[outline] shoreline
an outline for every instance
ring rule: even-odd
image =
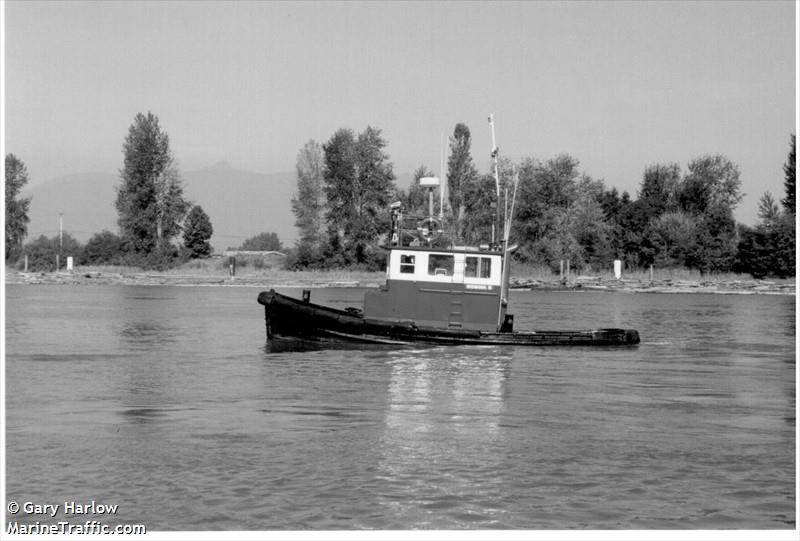
[[[168,272],[113,272],[91,271],[28,273],[6,269],[5,285],[123,285],[146,286],[206,286],[229,287],[296,288],[377,287],[385,284],[385,273],[357,273],[352,277],[341,272],[328,272],[324,271],[295,273],[282,271],[273,276],[266,274],[245,274],[234,277],[204,274],[176,274]],[[738,280],[711,279],[697,280],[658,279],[653,280],[578,276],[565,283],[556,278],[547,280],[530,278],[512,277],[510,281],[510,290],[573,291],[599,291],[639,293],[765,294],[772,295],[796,295],[796,283],[794,279],[760,280],[756,279]]]

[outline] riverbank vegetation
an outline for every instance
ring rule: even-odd
[[[585,274],[612,268],[614,260],[621,260],[625,269],[687,269],[705,275],[732,272],[763,276],[787,277],[795,275],[795,135],[790,136],[790,153],[785,166],[785,196],[779,207],[768,192],[762,196],[759,224],[752,228],[735,222],[733,213],[742,198],[739,167],[723,155],[702,155],[689,161],[685,172],[677,162],[647,165],[636,198],[582,172],[577,159],[565,153],[549,159],[524,158],[517,163],[502,157],[498,165],[501,194],[510,192],[516,177],[520,181],[511,240],[519,246],[514,256],[518,263],[544,265],[552,271],[566,267]],[[407,190],[392,188],[392,172],[379,131],[369,127],[356,138],[351,131],[338,131],[324,146],[310,140],[301,150],[297,161],[298,190],[292,206],[302,235],[289,261],[290,267],[324,269],[345,266],[370,269],[379,267],[384,261],[378,246],[389,239],[380,233],[389,230],[388,200],[401,201],[406,216],[419,218],[427,215],[427,197],[416,181],[432,173],[424,164],[417,169],[413,185]],[[489,240],[496,209],[494,174],[479,174],[470,155],[471,138],[468,126],[457,124],[450,141],[442,231],[457,244],[475,244]],[[501,223],[508,209],[500,208]],[[349,199],[341,194],[359,194]]]
[[[565,153],[545,159],[526,157],[516,161],[500,156],[497,169],[503,195],[519,180],[511,242],[517,244],[516,264],[542,266],[550,271],[589,275],[607,271],[620,259],[626,272],[649,272],[649,268],[683,270],[706,276],[733,272],[758,278],[795,276],[795,135],[790,136],[790,152],[784,167],[784,196],[778,203],[771,193],[762,194],[757,225],[736,224],[732,214],[742,198],[739,167],[725,155],[707,154],[690,159],[685,170],[677,163],[647,164],[635,197],[581,171],[579,159]],[[98,232],[84,246],[66,232],[54,237],[41,236],[24,244],[31,201],[18,196],[28,179],[24,163],[12,154],[6,155],[6,263],[19,270],[48,271],[64,269],[68,255],[75,265],[123,265],[144,270],[168,270],[211,255],[212,218],[185,197],[166,131],[162,130],[156,115],[138,113],[123,142],[124,159],[116,202],[119,230]],[[382,131],[369,125],[361,132],[339,128],[324,145],[312,140],[301,148],[296,159],[297,189],[291,203],[300,237],[293,247],[284,247],[274,233],[259,233],[238,250],[284,251],[286,269],[297,271],[334,270],[379,271],[385,267],[391,203],[400,200],[409,227],[428,214],[427,192],[416,181],[433,173],[424,163],[414,173],[414,183],[406,189],[399,188]],[[441,233],[458,244],[485,243],[489,238],[497,207],[494,172],[479,173],[471,156],[471,132],[466,125],[458,123],[450,137]],[[501,222],[508,210],[500,203]]]
[[[287,270],[282,265],[250,264],[238,265],[235,274],[231,274],[227,257],[213,257],[190,261],[167,270],[159,271],[116,265],[80,265],[70,272],[22,272],[6,267],[6,284],[38,284],[84,286],[96,285],[165,286],[196,286],[284,288],[377,287],[385,284],[386,276],[384,272],[344,270]],[[563,278],[546,266],[517,264],[512,267],[510,285],[515,289],[586,291],[618,291],[650,293],[764,294],[795,295],[795,283],[793,279],[754,280],[748,275],[729,273],[714,273],[702,275],[697,270],[681,269],[655,269],[652,276],[649,271],[625,272],[619,280],[609,271],[588,275],[573,274]]]

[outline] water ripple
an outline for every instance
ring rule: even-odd
[[[152,530],[535,529],[691,528],[792,529],[795,525],[795,416],[794,301],[783,297],[667,296],[548,292],[515,293],[512,307],[518,328],[583,328],[612,323],[637,327],[644,339],[639,348],[579,348],[457,347],[269,352],[264,346],[263,314],[250,288],[156,288],[145,290],[110,287],[45,289],[13,286],[7,304],[12,331],[7,333],[7,493],[10,500],[93,500],[120,504],[119,522],[147,524]],[[363,290],[319,291],[316,300],[356,305]]]

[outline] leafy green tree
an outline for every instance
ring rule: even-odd
[[[343,268],[353,264],[353,262],[342,243],[342,238],[339,232],[329,225],[327,242],[323,246],[323,261],[322,268]]]
[[[324,233],[324,218],[325,196],[323,182],[323,174],[324,164],[322,146],[315,141],[309,140],[300,150],[296,160],[297,182],[297,190],[291,201],[292,209],[296,219],[295,224],[300,233],[299,244],[305,246],[310,250],[315,251],[319,250]]]
[[[759,201],[758,214],[762,224],[767,227],[774,227],[780,217],[781,212],[771,193],[767,190],[762,196]]]
[[[687,256],[684,249],[672,248],[673,237],[684,227],[688,227],[685,214],[681,206],[684,184],[679,163],[666,163],[649,165],[645,168],[639,190],[638,199],[627,203],[622,219],[618,222],[615,237],[617,245],[621,248],[621,255],[628,267],[648,266],[652,264],[667,265],[682,265]],[[704,187],[698,183],[698,189]],[[667,218],[660,220],[666,214]]]
[[[689,162],[688,173],[684,179],[678,193],[678,199],[682,209],[695,215],[699,215],[705,212],[711,206],[717,205],[733,210],[742,199],[740,174],[738,166],[722,155],[704,155]]]
[[[263,232],[247,239],[246,239],[238,249],[242,251],[274,251],[281,252],[283,249],[282,245],[276,233],[272,232]]]
[[[326,267],[326,262],[321,251],[312,251],[310,246],[299,242],[293,249],[289,249],[287,253],[286,266],[291,270],[314,269],[322,269]]]
[[[779,277],[794,277],[796,273],[796,231],[795,216],[793,212],[783,212],[776,225],[775,230],[775,274]]]
[[[785,198],[781,201],[785,210],[795,215],[796,201],[796,137],[793,133],[790,138],[790,150],[787,161],[784,165],[785,178],[784,182],[785,192]]]
[[[180,225],[190,205],[184,199],[180,178],[169,145],[169,137],[161,128],[157,117],[148,111],[147,115],[140,113],[136,115],[123,144],[124,166],[120,171],[122,182],[118,189],[116,205],[121,236],[129,249],[134,255],[146,257],[156,253],[169,257],[176,251],[169,242],[180,232]]]
[[[650,227],[649,236],[656,251],[654,263],[661,267],[682,267],[686,265],[687,261],[696,250],[698,227],[697,220],[691,215],[683,211],[665,212],[654,219]]]
[[[740,227],[735,269],[740,272],[749,272],[755,277],[774,276],[783,278],[795,276],[796,270],[795,186],[795,136],[792,134],[790,154],[784,167],[785,178],[784,185],[786,191],[785,198],[781,200],[783,211],[779,208],[770,192],[765,192],[760,199],[759,208],[760,223],[754,228]]]
[[[579,254],[579,245],[574,233],[570,228],[570,207],[576,199],[579,161],[568,155],[564,154],[543,162],[529,158],[522,160],[518,169],[519,173],[518,203],[516,212],[517,234],[520,241],[519,257],[523,260],[544,263],[558,269],[560,259],[575,259]]]
[[[427,217],[429,210],[429,206],[428,189],[419,185],[419,181],[421,178],[434,176],[434,173],[424,165],[421,165],[414,171],[412,183],[407,190],[397,189],[394,197],[402,203],[403,212],[408,216],[412,216],[422,218]],[[438,198],[433,206],[438,207]]]
[[[92,265],[109,264],[114,265],[122,263],[124,258],[124,245],[121,238],[117,235],[107,230],[104,230],[99,233],[94,234],[87,242],[82,251],[82,258],[83,263]]]
[[[455,234],[460,237],[464,232],[464,219],[466,211],[465,195],[468,191],[481,192],[481,188],[473,186],[478,180],[478,173],[471,155],[471,134],[469,129],[463,122],[455,125],[453,136],[449,138],[450,150],[447,166],[447,192]]]
[[[357,177],[356,160],[356,138],[354,132],[349,129],[343,128],[336,131],[323,146],[324,156],[324,190],[326,197],[326,218],[329,236],[334,233],[339,237],[345,235],[347,230],[353,228],[349,224],[353,219],[355,212],[353,205],[355,194],[359,189]]]
[[[491,239],[491,229],[496,217],[495,203],[496,199],[496,187],[493,173],[480,176],[466,184],[463,188],[462,201],[463,217],[461,221],[461,226],[459,238],[467,245],[487,244]],[[500,238],[502,232],[496,232],[496,239]]]
[[[324,175],[327,204],[328,250],[334,245],[341,248],[345,265],[355,264],[375,268],[384,260],[377,252],[377,242],[380,235],[387,232],[389,221],[389,200],[394,191],[394,179],[393,166],[384,150],[386,143],[378,129],[369,126],[356,137],[351,129],[339,129],[323,147],[325,163]]]
[[[718,203],[707,208],[703,215],[696,217],[698,221],[696,250],[686,261],[687,266],[699,269],[702,273],[713,272],[725,272],[731,270],[735,262],[737,249],[736,225],[732,208],[723,203]]]
[[[491,172],[477,177],[462,186],[463,190],[461,201],[463,209],[463,216],[460,222],[460,233],[456,235],[456,240],[462,241],[468,245],[476,245],[489,243],[492,239],[492,229],[497,218],[497,205],[500,204],[499,221],[495,235],[495,241],[500,242],[505,233],[504,228],[506,213],[511,211],[510,207],[513,199],[513,187],[517,166],[507,157],[501,156],[498,160],[498,175],[500,186],[500,201],[497,200],[497,188],[493,168]],[[510,236],[515,236],[518,230],[514,229]]]
[[[606,190],[600,195],[599,200],[600,203],[607,220],[611,223],[616,223],[622,208],[622,198],[616,187],[612,187]]]
[[[28,214],[31,198],[20,198],[19,193],[28,181],[28,173],[25,164],[14,155],[9,153],[5,157],[5,260],[15,258],[19,254],[23,241],[27,234]]]
[[[28,256],[28,270],[32,272],[49,272],[65,268],[67,257],[72,256],[75,265],[83,264],[82,256],[83,248],[80,243],[66,231],[61,239],[59,234],[49,238],[43,235],[24,245],[23,250],[24,254]],[[23,259],[16,263],[16,268],[22,268],[24,264]],[[56,269],[57,255],[60,269]]]
[[[675,212],[678,208],[678,192],[681,181],[681,172],[679,164],[675,163],[668,164],[657,164],[649,166],[645,169],[638,199],[652,219],[657,217],[666,212]]]
[[[736,272],[746,272],[757,278],[772,276],[780,278],[787,278],[795,276],[796,254],[796,244],[794,238],[794,217],[789,213],[782,213],[781,217],[775,224],[773,228],[768,228],[760,224],[754,228],[740,225],[737,258],[734,268]]]
[[[771,272],[772,264],[772,255],[774,252],[774,247],[770,245],[770,237],[764,229],[758,227],[752,228],[740,223],[738,233],[739,241],[737,247],[737,258],[733,268],[734,272],[745,273],[749,273],[755,278],[762,278]]]
[[[716,272],[730,270],[736,258],[737,233],[732,211],[742,199],[740,174],[738,166],[722,155],[704,155],[689,162],[688,171],[678,190],[678,202],[683,210],[696,218],[698,224],[696,251],[687,259],[687,265],[705,272]]]
[[[640,266],[640,246],[642,239],[642,232],[646,223],[641,205],[631,199],[630,195],[626,190],[620,195],[616,188],[612,187],[601,194],[598,200],[603,211],[608,230],[608,260],[618,259],[623,260],[627,268],[634,268]]]
[[[593,179],[584,173],[578,180],[575,200],[569,208],[570,222],[574,237],[580,249],[576,263],[596,268],[607,267],[613,259],[611,252],[611,226],[607,220],[601,203],[605,189],[603,181]]]
[[[192,259],[209,256],[212,252],[212,248],[210,244],[210,239],[213,234],[213,227],[209,217],[203,210],[201,206],[195,204],[189,212],[185,221],[183,235],[185,252],[188,257]]]

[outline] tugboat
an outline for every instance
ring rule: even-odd
[[[516,247],[507,245],[516,198],[517,177],[514,185],[511,209],[506,218],[503,239],[495,243],[495,232],[499,230],[499,205],[492,230],[492,243],[480,246],[457,246],[443,234],[440,221],[434,216],[433,191],[440,183],[437,177],[424,177],[419,183],[429,191],[429,214],[427,218],[411,217],[414,227],[407,228],[401,203],[393,203],[386,283],[377,290],[365,293],[363,309],[351,308],[341,310],[310,303],[310,290],[304,290],[300,300],[270,290],[258,294],[258,302],[265,307],[266,331],[269,344],[283,339],[298,340],[318,346],[372,344],[407,345],[432,344],[501,344],[527,346],[625,346],[639,344],[639,333],[633,329],[605,328],[589,330],[514,331],[512,315],[507,313],[511,256]],[[496,201],[500,195],[493,121],[491,117],[493,142],[492,156],[495,161]]]

